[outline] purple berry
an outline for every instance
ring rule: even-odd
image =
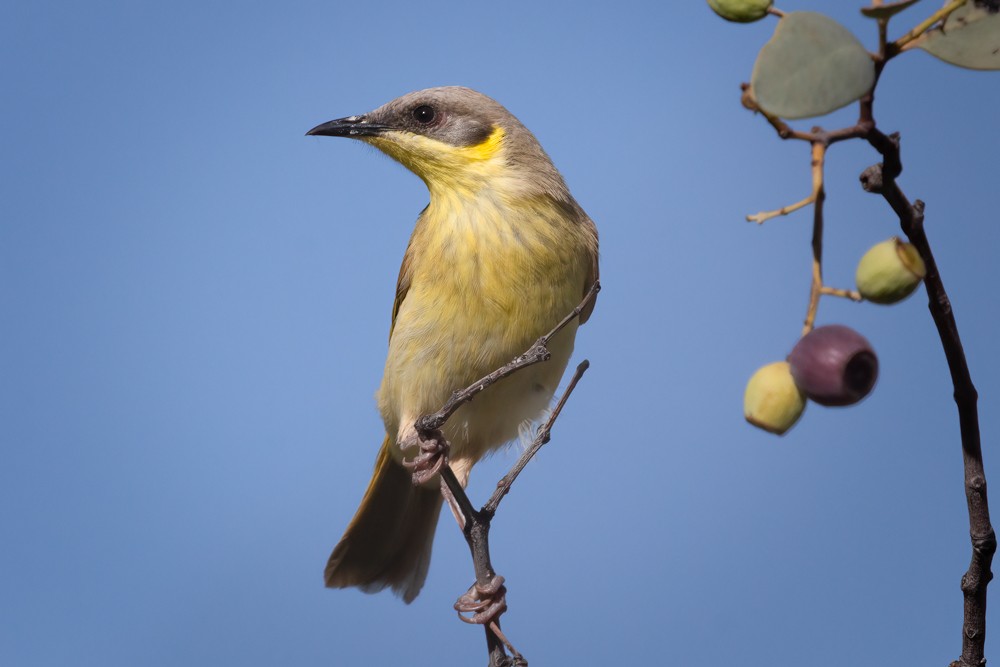
[[[801,339],[793,349],[788,357],[791,373],[798,388],[809,398],[819,404],[829,406],[844,406],[856,403],[868,395],[876,383],[878,372],[878,361],[874,351],[867,340],[851,328],[841,325],[827,325],[815,329]]]

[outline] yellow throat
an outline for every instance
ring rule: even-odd
[[[369,143],[401,163],[425,182],[433,198],[435,194],[444,195],[474,190],[480,185],[493,182],[503,178],[506,167],[502,158],[505,131],[498,125],[485,140],[472,146],[454,146],[422,135],[397,131],[365,139]]]

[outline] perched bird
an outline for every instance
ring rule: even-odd
[[[419,216],[400,269],[392,315],[388,355],[377,401],[386,431],[371,480],[358,511],[330,556],[324,575],[328,588],[358,587],[369,593],[390,587],[408,603],[417,596],[427,575],[433,538],[442,503],[438,477],[417,487],[403,464],[403,446],[414,441],[416,419],[440,408],[455,390],[462,389],[520,354],[577,306],[598,277],[598,239],[595,225],[572,197],[558,171],[530,131],[495,100],[465,87],[440,87],[409,93],[371,112],[323,123],[306,134],[355,138],[378,148],[424,180],[431,199]],[[451,446],[449,460],[463,486],[475,461],[518,436],[520,426],[539,417],[547,408],[570,357],[578,324],[574,321],[550,341],[551,360],[522,370],[496,384],[459,409],[442,429]],[[589,318],[593,301],[578,321]]]

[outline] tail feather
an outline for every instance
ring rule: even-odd
[[[376,462],[374,474],[359,508],[343,536],[332,552],[325,570],[326,586],[334,588],[357,587],[366,592],[373,593],[389,587],[407,603],[415,599],[422,587],[428,571],[434,534],[442,505],[441,493],[435,488],[429,489],[414,486],[409,472],[393,459],[389,452],[390,440],[386,437]]]

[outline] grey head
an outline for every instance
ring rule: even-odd
[[[427,181],[435,168],[447,167],[465,169],[461,156],[471,156],[502,160],[507,176],[535,182],[538,188],[555,195],[565,190],[565,185],[549,158],[531,132],[514,116],[500,104],[486,95],[465,87],[449,86],[425,89],[403,95],[368,113],[346,117],[324,123],[310,130],[306,135],[316,135],[355,138],[370,143],[402,163]],[[431,141],[413,141],[416,136]]]

